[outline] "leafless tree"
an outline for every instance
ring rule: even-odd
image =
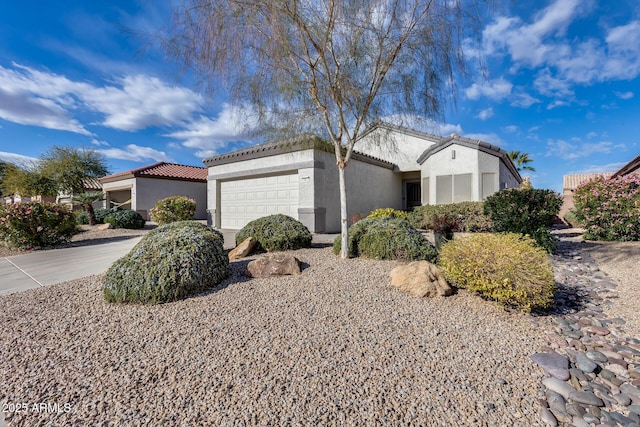
[[[347,191],[344,172],[350,161],[355,145],[369,122],[390,115],[416,115],[433,118],[441,113],[444,103],[454,91],[457,71],[463,69],[464,61],[462,47],[470,29],[476,29],[482,0],[184,0],[176,10],[170,27],[161,37],[170,56],[179,59],[186,68],[195,70],[215,96],[221,92],[237,105],[249,105],[259,129],[266,129],[276,124],[285,128],[316,132],[333,143],[339,173],[342,231],[342,258],[348,254]]]

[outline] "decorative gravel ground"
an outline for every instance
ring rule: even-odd
[[[529,357],[547,343],[544,330],[549,320],[510,312],[463,291],[449,298],[417,299],[390,288],[388,273],[397,263],[357,259],[340,260],[326,247],[292,252],[307,266],[300,276],[248,280],[242,274],[249,259],[233,262],[233,274],[220,288],[184,301],[156,306],[114,306],[103,302],[99,276],[0,297],[0,403],[19,405],[22,411],[5,414],[9,426],[121,426],[164,425],[187,426],[299,425],[539,426],[539,400],[544,373]]]

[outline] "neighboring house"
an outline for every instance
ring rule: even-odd
[[[631,174],[640,175],[640,155],[639,155],[626,164],[619,170],[613,174],[613,177],[621,176],[625,176]]]
[[[186,196],[196,200],[196,219],[206,219],[207,193],[207,168],[161,162],[123,172],[103,177],[98,180],[102,185],[106,198],[106,206],[116,205],[139,212],[145,219],[150,220],[150,209],[154,207],[158,200],[172,196]]]
[[[75,204],[74,205],[73,198],[78,195],[73,195],[67,194],[60,192],[55,199],[55,203],[58,203],[70,206],[71,210],[83,209],[83,205]],[[84,192],[103,192],[102,184],[97,179],[93,178],[86,178],[84,181]],[[101,200],[93,203],[94,209],[101,208],[105,207],[105,200]]]
[[[374,209],[384,207],[407,209],[420,205],[482,200],[502,188],[517,187],[522,180],[505,151],[487,143],[454,135],[445,138],[405,128],[379,123],[367,131],[356,144],[356,149],[345,172],[348,196],[348,217],[358,214],[367,214]],[[217,228],[239,229],[252,220],[267,215],[281,213],[297,218],[313,232],[338,232],[341,226],[338,173],[333,146],[310,133],[258,145],[205,159],[204,163],[208,168],[208,201],[209,221]]]
[[[574,193],[577,187],[600,176],[611,177],[613,173],[589,173],[587,174],[569,174],[563,176],[563,192],[562,196],[563,202],[558,217],[563,218],[565,214],[574,208]]]

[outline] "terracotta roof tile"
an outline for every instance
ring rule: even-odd
[[[151,177],[171,179],[197,181],[207,181],[207,169],[203,167],[185,165],[163,162],[159,162],[154,164],[145,166],[127,171],[114,174],[100,178],[101,182],[115,181],[119,177],[131,176],[138,177]]]
[[[563,176],[563,191],[574,190],[580,185],[587,182],[592,180],[599,176],[611,177],[612,173],[589,173],[585,174],[571,174]]]

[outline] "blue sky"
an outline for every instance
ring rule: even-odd
[[[155,48],[148,46],[149,34],[166,24],[170,11],[168,2],[121,0],[98,2],[74,0],[4,2],[0,15],[0,126],[0,159],[12,161],[39,157],[53,144],[92,148],[103,153],[113,173],[164,160],[202,166],[202,158],[249,144],[243,137],[233,107],[225,99],[210,99]],[[452,132],[493,143],[507,150],[530,152],[536,172],[528,173],[535,187],[561,190],[563,174],[614,171],[640,153],[640,4],[635,0],[545,0],[521,6],[511,2],[483,22],[482,44],[468,44],[470,78],[460,80],[455,106],[447,109],[443,121],[426,130],[448,136]],[[476,54],[480,53],[486,68],[477,67]]]

